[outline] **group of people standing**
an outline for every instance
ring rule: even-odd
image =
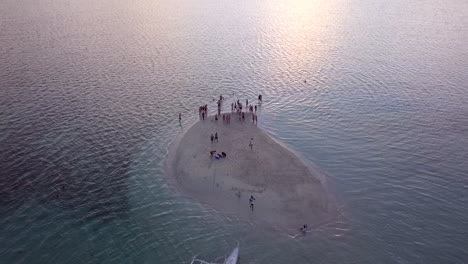
[[[252,113],[252,120],[254,124],[258,124],[258,122],[257,115]]]
[[[207,105],[200,106],[199,109],[199,115],[201,120],[204,120],[206,116],[207,118],[208,116],[208,105],[206,104]]]
[[[231,114],[221,114],[222,103],[223,103],[225,99],[221,94],[217,103],[217,113],[215,116],[215,122],[222,117],[223,118],[223,122],[229,124],[231,119]],[[239,121],[245,120],[245,115],[246,111],[243,112],[244,105],[238,100],[231,104],[231,113],[235,110],[239,117]],[[257,105],[253,105],[248,103],[250,102],[246,98],[245,106],[252,115],[252,120],[254,124],[258,123],[257,115],[256,114],[258,107]],[[199,107],[199,114],[200,120],[205,120],[208,116],[208,105],[206,104]],[[261,104],[262,102],[262,95],[258,95],[258,103]],[[179,113],[179,121],[181,121],[181,113]],[[215,100],[213,97],[213,101]]]
[[[221,115],[223,116],[223,122],[227,124],[231,123],[230,122],[231,117],[230,114],[225,114]]]
[[[228,155],[224,152],[223,152],[216,154],[218,152],[215,150],[211,150],[210,153],[210,158],[212,159],[214,158],[218,160],[219,159],[226,158],[227,156]],[[212,134],[211,133],[210,139],[212,144],[216,142],[218,142],[218,136],[217,131],[214,135]]]
[[[245,113],[247,112],[243,112],[243,104],[239,101],[241,100],[237,100],[237,101],[231,104],[231,110],[233,113],[235,109],[239,119],[239,121],[244,121],[245,119]],[[248,99],[246,99],[245,106],[249,111],[252,115],[252,120],[254,124],[257,124],[258,122],[258,118],[256,114],[257,110],[257,105],[249,105]]]
[[[230,114],[222,114],[223,123],[228,124],[230,123],[230,118],[231,120],[230,116],[231,118]],[[219,121],[217,120],[221,118],[221,114],[216,114],[215,117],[215,121]]]
[[[213,135],[212,133],[210,139],[211,139],[211,143],[218,142],[218,136],[217,132]]]

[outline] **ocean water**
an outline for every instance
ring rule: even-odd
[[[468,2],[464,0],[441,1],[375,0],[257,0],[249,1],[215,0],[101,0],[2,0],[0,4],[0,263],[189,263],[194,254],[209,260],[218,260],[240,242],[240,263],[468,263]],[[227,217],[173,191],[165,177],[165,159],[170,145],[177,135],[197,120],[197,106],[207,103],[214,110],[213,98],[222,94],[229,102],[239,99],[253,101],[259,93],[265,98],[259,117],[259,125],[328,175],[329,188],[340,204],[338,217],[316,226],[304,237],[290,238],[289,234],[261,232],[254,224]],[[177,121],[179,111],[183,116],[182,124]]]

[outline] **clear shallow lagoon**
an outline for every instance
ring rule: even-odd
[[[177,1],[111,1],[3,0],[0,7],[0,263],[187,263],[196,254],[212,260],[229,252],[238,239],[241,243],[241,263],[468,263],[468,209],[468,1],[431,1],[336,0],[330,1]],[[172,191],[164,179],[165,159],[168,147],[177,134],[196,120],[198,106],[221,94],[230,101],[252,99],[261,93],[265,100],[259,119],[260,125],[329,175],[330,186],[342,205],[338,218],[316,227],[305,238],[291,239],[285,234],[260,233],[249,223],[227,218]],[[184,117],[182,128],[176,118],[180,111]]]

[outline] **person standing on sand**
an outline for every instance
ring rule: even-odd
[[[218,142],[218,135],[216,131],[214,138],[215,141]]]
[[[252,137],[249,144],[249,146],[251,149],[252,150],[254,143],[254,141]]]
[[[213,143],[214,139],[214,137],[212,133],[210,139],[211,139],[211,143]]]
[[[249,204],[252,211],[254,210],[254,203],[255,199],[252,194],[251,197],[249,199]]]

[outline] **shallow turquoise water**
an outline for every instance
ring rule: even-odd
[[[7,0],[0,2],[0,263],[187,263],[195,253],[207,259],[215,259],[228,253],[238,240],[241,244],[241,263],[467,263],[468,213],[468,45],[468,2],[459,0],[451,1],[260,1],[110,1],[17,1]],[[291,239],[285,234],[267,233],[257,230],[252,223],[228,218],[181,196],[169,188],[164,177],[164,163],[169,145],[180,132],[196,120],[198,106],[207,102],[214,109],[212,98],[222,94],[229,100],[254,98],[261,93],[265,100],[259,119],[260,125],[328,175],[330,186],[341,205],[338,218],[317,226],[305,238]],[[177,119],[178,112],[184,113],[181,127]]]

